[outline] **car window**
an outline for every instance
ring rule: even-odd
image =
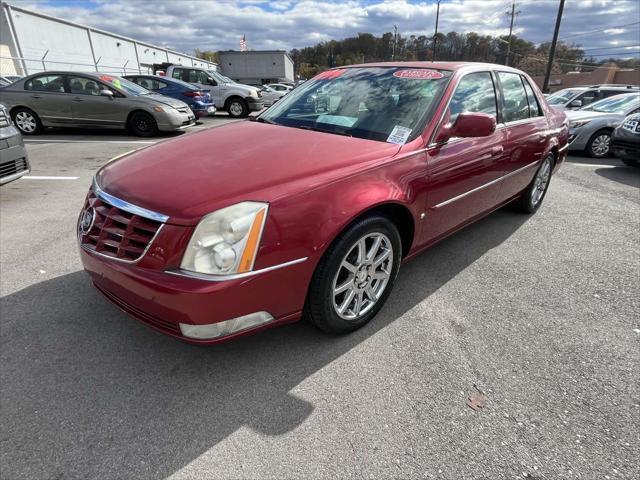
[[[146,95],[150,95],[150,91],[131,81],[117,76],[102,74],[98,78],[100,82],[106,84],[117,96],[121,96],[120,91],[129,95],[137,96]]]
[[[183,79],[183,69],[179,68],[175,68],[172,72],[172,78],[178,79],[181,80]]]
[[[596,90],[591,90],[593,91],[588,91],[578,96],[575,100],[579,100],[582,102],[581,106],[583,107],[600,100],[603,98],[601,95],[600,91]]]
[[[100,90],[107,88],[107,87],[91,78],[75,76],[67,76],[68,81],[70,90],[70,93],[77,95],[87,95],[100,96]]]
[[[47,75],[45,76],[39,76],[26,81],[24,86],[25,90],[49,92],[65,93],[64,86],[63,77],[59,75]]]
[[[570,100],[576,96],[581,90],[573,89],[563,89],[547,97],[547,102],[551,105],[564,105]]]
[[[495,91],[493,81],[490,72],[479,72],[466,75],[460,81],[453,96],[449,105],[452,123],[460,113],[469,112],[483,112],[497,117],[497,108]]]
[[[144,88],[148,90],[159,90],[168,86],[167,83],[154,78],[142,77],[136,77],[132,78],[129,78],[129,80]]]
[[[542,116],[543,112],[533,90],[533,89],[526,78],[522,77],[522,81],[524,85],[529,105],[530,117]]]
[[[593,111],[607,113],[624,113],[633,108],[640,103],[640,93],[635,94],[626,94],[618,95],[596,102],[585,108],[580,109],[586,111]]]
[[[325,71],[285,96],[261,115],[258,120],[285,126],[398,144],[404,144],[420,135],[439,102],[451,75],[450,71],[424,68],[414,69],[394,67],[360,67]]]
[[[507,72],[498,72],[497,74],[501,84],[503,93],[502,108],[503,122],[511,122],[529,118],[529,108],[525,90],[519,74]]]

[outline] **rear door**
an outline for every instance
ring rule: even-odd
[[[497,202],[502,172],[500,164],[504,141],[504,131],[498,128],[491,136],[476,138],[451,138],[447,142],[428,151],[429,191],[428,210],[430,217],[425,233],[425,242],[431,241],[448,233],[467,221],[493,208]],[[497,117],[498,113],[496,91],[491,71],[469,73],[461,78],[451,99],[448,108],[449,119],[442,122],[440,129],[447,123],[454,123],[459,114],[465,112],[483,112]]]
[[[65,90],[63,75],[42,75],[33,78],[25,82],[24,87],[24,104],[33,110],[45,124],[58,124],[63,125],[72,123],[72,105],[71,96]]]
[[[79,75],[67,75],[66,78],[72,102],[73,123],[79,126],[113,127],[117,128],[125,126],[127,118],[131,108],[126,97],[106,84],[93,77],[86,77]],[[101,90],[109,90],[115,94],[111,97],[101,95]]]
[[[547,121],[536,95],[525,77],[517,73],[497,71],[497,76],[501,91],[501,108],[502,118],[501,129],[506,133],[506,139],[504,155],[500,166],[504,177],[499,200],[505,200],[521,192],[529,184],[544,153],[548,142],[550,134]]]

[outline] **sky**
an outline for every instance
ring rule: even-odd
[[[8,0],[8,3],[40,11],[54,16],[188,53],[197,48],[204,50],[238,50],[240,40],[245,34],[248,48],[254,50],[303,48],[325,40],[340,39],[366,32],[378,35],[392,30],[395,24],[402,35],[434,35],[436,1],[387,0],[297,1],[269,0]],[[560,32],[560,39],[579,44],[588,54],[601,58],[609,55],[622,58],[640,58],[640,0],[567,0]],[[508,34],[511,0],[442,0],[440,14],[440,31],[474,32],[495,35]],[[559,0],[523,0],[516,2],[517,17],[514,29],[518,36],[536,43],[551,41]]]

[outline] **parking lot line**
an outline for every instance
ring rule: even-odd
[[[622,166],[625,166],[621,164],[619,165],[594,164],[586,163],[578,163],[570,162],[572,165],[584,167],[605,168],[614,168]]]
[[[28,175],[21,178],[24,178],[22,179],[41,180],[75,180],[79,179],[79,177],[71,176],[32,176]]]

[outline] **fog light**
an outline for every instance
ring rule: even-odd
[[[251,314],[212,324],[202,325],[179,324],[182,333],[185,337],[197,339],[210,339],[222,337],[272,321],[273,317],[268,312],[256,312]]]

